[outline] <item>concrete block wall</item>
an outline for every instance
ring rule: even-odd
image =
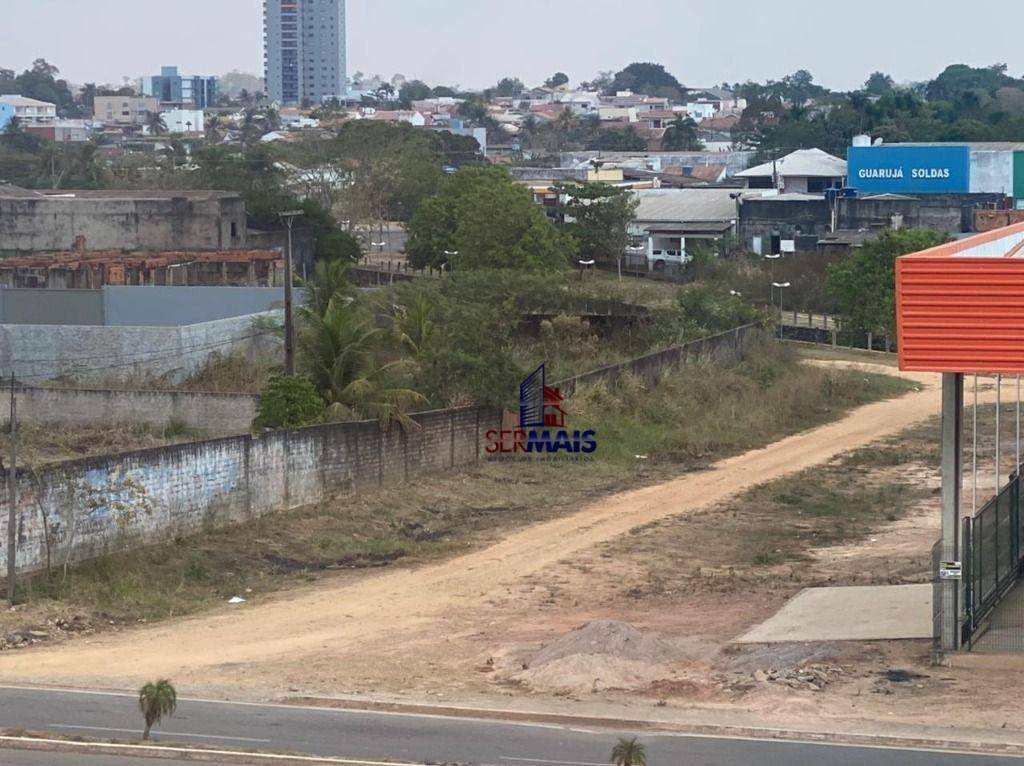
[[[444,470],[476,461],[485,431],[501,425],[500,411],[471,408],[421,413],[413,416],[417,426],[404,431],[397,426],[384,430],[375,422],[355,422],[227,438],[68,462],[34,472],[19,471],[17,483],[17,567],[23,572],[46,567],[48,530],[53,564],[83,560],[133,545],[165,540],[211,525],[218,526],[243,522],[264,514],[315,504],[343,491],[402,483],[422,473]],[[0,503],[0,539],[6,540],[8,500],[5,492]],[[6,565],[6,552],[0,550],[0,573]]]
[[[17,567],[23,572],[46,567],[48,538],[55,566],[65,560],[78,561],[134,545],[167,540],[209,526],[243,522],[265,514],[315,504],[342,492],[407,482],[419,475],[474,463],[481,458],[484,434],[503,425],[503,412],[484,408],[462,408],[413,414],[416,427],[383,429],[373,420],[233,437],[68,462],[35,472],[20,471],[17,478]],[[569,394],[582,382],[613,383],[627,372],[652,377],[659,371],[694,360],[738,361],[761,329],[752,325],[573,378],[558,384]],[[0,493],[0,540],[6,540],[9,501],[6,493]],[[0,544],[0,574],[6,569],[6,547]]]
[[[137,375],[168,378],[171,382],[179,382],[199,370],[213,352],[227,353],[235,348],[247,353],[259,353],[274,348],[280,342],[270,334],[259,334],[253,323],[262,315],[235,317],[180,327],[113,327],[58,325],[0,325],[0,375],[7,377],[12,373],[29,383],[61,377],[96,379]]]
[[[16,391],[19,422],[32,424],[95,425],[122,423],[141,424],[163,429],[174,421],[211,434],[238,434],[248,432],[256,412],[258,396],[250,394],[213,393],[182,391],[148,391],[99,389],[18,387]],[[0,389],[0,413],[10,412],[10,388]]]

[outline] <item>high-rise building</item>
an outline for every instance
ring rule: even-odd
[[[267,93],[270,101],[285,105],[322,102],[333,97],[343,98],[347,92],[346,49],[346,0],[264,0],[264,22],[265,74]]]
[[[160,104],[199,109],[211,108],[216,105],[218,94],[217,77],[180,75],[176,66],[166,66],[161,68],[161,75],[143,78],[143,96],[158,98]]]

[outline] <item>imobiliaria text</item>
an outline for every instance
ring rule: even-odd
[[[597,451],[596,431],[591,430],[569,430],[566,426],[567,415],[563,408],[564,398],[559,388],[548,387],[545,382],[545,368],[542,364],[538,369],[524,380],[520,387],[519,427],[511,430],[494,429],[486,433],[486,452],[495,455],[551,455],[582,456],[591,455]]]

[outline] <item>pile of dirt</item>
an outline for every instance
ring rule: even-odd
[[[687,648],[655,634],[645,633],[626,623],[617,621],[594,621],[577,628],[542,649],[527,663],[524,671],[512,675],[512,680],[535,690],[565,694],[591,693],[608,689],[629,690],[640,688],[671,675],[665,665],[687,658]]]

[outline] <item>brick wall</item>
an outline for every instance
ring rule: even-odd
[[[417,427],[404,431],[397,426],[386,432],[375,422],[356,422],[233,437],[63,463],[34,472],[18,471],[18,532],[17,563],[20,571],[38,570],[46,564],[48,526],[54,563],[62,562],[69,549],[73,560],[82,560],[126,546],[161,540],[209,525],[237,523],[275,511],[293,509],[322,501],[343,491],[401,483],[420,473],[445,470],[476,461],[485,431],[501,425],[500,411],[471,408],[414,414]],[[6,540],[8,502],[6,491],[0,504],[0,540]],[[0,550],[0,572],[6,565],[6,552]]]
[[[24,572],[46,566],[47,527],[56,565],[70,552],[72,562],[128,546],[168,539],[176,534],[192,532],[206,525],[238,523],[266,514],[316,503],[345,491],[402,483],[426,472],[438,472],[475,462],[482,456],[482,441],[488,430],[502,427],[503,413],[485,408],[464,408],[414,414],[415,428],[382,430],[373,420],[233,437],[80,460],[51,466],[37,472],[19,471],[17,482],[17,566]],[[581,383],[605,382],[612,385],[627,372],[654,380],[657,371],[696,360],[727,361],[741,359],[747,345],[760,329],[749,326],[588,373],[558,384],[569,394]],[[0,492],[0,541],[7,540],[8,496]],[[6,568],[6,547],[0,544],[0,573]]]
[[[121,423],[141,424],[163,429],[174,421],[211,434],[236,434],[248,432],[255,416],[258,396],[247,394],[211,393],[180,391],[152,391],[56,388],[17,388],[18,422],[33,424],[90,425]],[[0,413],[9,413],[10,391],[0,388]]]

